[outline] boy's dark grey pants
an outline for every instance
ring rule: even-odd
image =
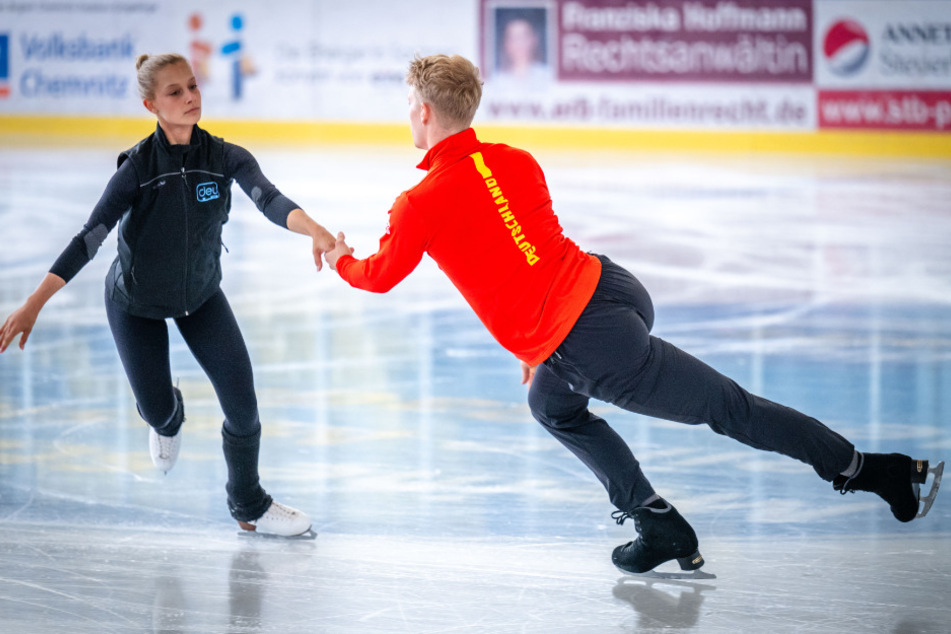
[[[605,421],[587,410],[590,396],[632,412],[689,424],[706,424],[717,433],[724,434],[754,448],[778,452],[809,464],[827,482],[849,467],[855,450],[851,443],[816,420],[797,411],[752,394],[702,362],[665,341],[650,335],[654,314],[649,293],[633,275],[604,256],[598,256],[602,263],[602,274],[595,293],[566,339],[547,360],[538,366],[528,396],[532,414],[542,425],[590,468],[606,488],[611,501],[619,510],[630,511],[655,493],[627,444]]]

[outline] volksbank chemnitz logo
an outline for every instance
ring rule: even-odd
[[[830,69],[836,74],[844,77],[853,75],[860,71],[868,59],[870,51],[870,44],[868,35],[862,25],[852,19],[841,19],[832,24],[826,33],[823,43],[823,52]]]
[[[9,52],[9,34],[0,34],[0,97],[6,97],[10,95],[9,76],[9,61],[10,57]]]
[[[217,182],[207,182],[197,185],[196,192],[198,202],[205,202],[220,198],[220,196]]]

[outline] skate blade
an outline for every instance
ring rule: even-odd
[[[308,541],[315,540],[318,535],[311,527],[308,530],[297,535],[285,536],[269,533],[260,533],[255,531],[241,530],[236,534],[240,537],[244,537],[254,539],[267,539],[274,540],[297,541],[304,540]]]
[[[681,580],[709,580],[717,578],[715,574],[700,570],[686,571],[672,571],[670,572],[653,570],[641,573],[635,573],[618,568],[623,574],[632,577],[642,579]]]
[[[927,470],[933,477],[931,488],[928,494],[924,496],[919,496],[919,500],[922,504],[921,509],[915,518],[924,518],[930,510],[936,498],[942,478],[945,461],[941,461],[936,465]]]

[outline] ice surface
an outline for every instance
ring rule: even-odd
[[[207,380],[172,327],[172,364],[187,406],[182,456],[167,477],[154,471],[147,455],[147,429],[139,419],[106,325],[101,284],[116,247],[111,235],[97,258],[46,307],[26,349],[0,355],[0,629],[5,632],[651,632],[947,632],[951,621],[951,504],[941,495],[925,519],[899,525],[882,502],[867,494],[840,496],[803,464],[747,448],[708,431],[627,414],[600,403],[594,406],[629,441],[653,484],[694,523],[713,581],[661,582],[624,577],[610,565],[611,548],[633,537],[633,527],[612,524],[606,495],[587,470],[530,419],[515,360],[497,346],[430,260],[387,296],[353,291],[328,270],[315,274],[306,239],[271,226],[236,188],[234,210],[225,231],[224,285],[251,350],[264,430],[261,460],[262,483],[277,499],[312,514],[318,539],[290,542],[240,537],[226,510],[219,429],[222,415]],[[657,309],[655,333],[696,354],[754,391],[817,416],[865,450],[900,451],[931,460],[948,459],[951,441],[951,164],[858,159],[653,156],[539,151],[560,219],[572,239],[629,267],[651,289]],[[22,301],[82,224],[114,167],[115,151],[99,149],[0,147],[0,310],[5,316]],[[293,152],[252,148],[270,179],[332,231],[343,230],[359,256],[374,252],[392,199],[419,179],[417,151],[334,148]]]

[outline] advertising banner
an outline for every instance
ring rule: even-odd
[[[881,0],[848,1],[827,0],[816,3],[817,36],[816,41],[816,84],[818,88],[818,125],[824,128],[884,129],[951,132],[951,3],[939,0],[911,0],[900,2]]]
[[[46,3],[0,2],[0,112],[8,111],[26,113],[63,112],[97,114],[119,112],[135,93],[134,64],[137,43],[143,40],[150,20],[156,14],[154,5],[128,3],[108,10],[104,7],[78,11],[66,2],[61,9],[46,10]]]
[[[813,88],[813,24],[811,0],[669,0],[665,2],[618,0],[480,0],[481,66],[487,83],[482,116],[490,120],[654,128],[753,129],[810,129],[815,127],[815,94]]]
[[[135,58],[141,53],[179,52],[190,60],[202,88],[206,117],[274,120],[291,119],[318,120],[390,121],[405,118],[406,88],[402,80],[408,63],[416,53],[450,52],[474,56],[475,9],[470,3],[444,3],[433,0],[363,0],[351,4],[328,0],[268,3],[245,0],[205,3],[177,0],[146,2],[132,0],[32,2],[0,0],[0,114],[145,115],[135,84]]]
[[[180,52],[190,60],[203,91],[205,118],[275,121],[405,122],[406,115],[405,69],[415,54],[461,54],[477,62],[485,80],[484,98],[476,122],[641,129],[810,131],[818,128],[893,129],[948,132],[951,128],[951,0],[461,0],[453,3],[440,0],[303,0],[265,4],[252,0],[200,3],[184,0],[59,0],[55,2],[0,0],[0,114],[34,115],[147,116],[135,81],[135,58],[140,53]]]

